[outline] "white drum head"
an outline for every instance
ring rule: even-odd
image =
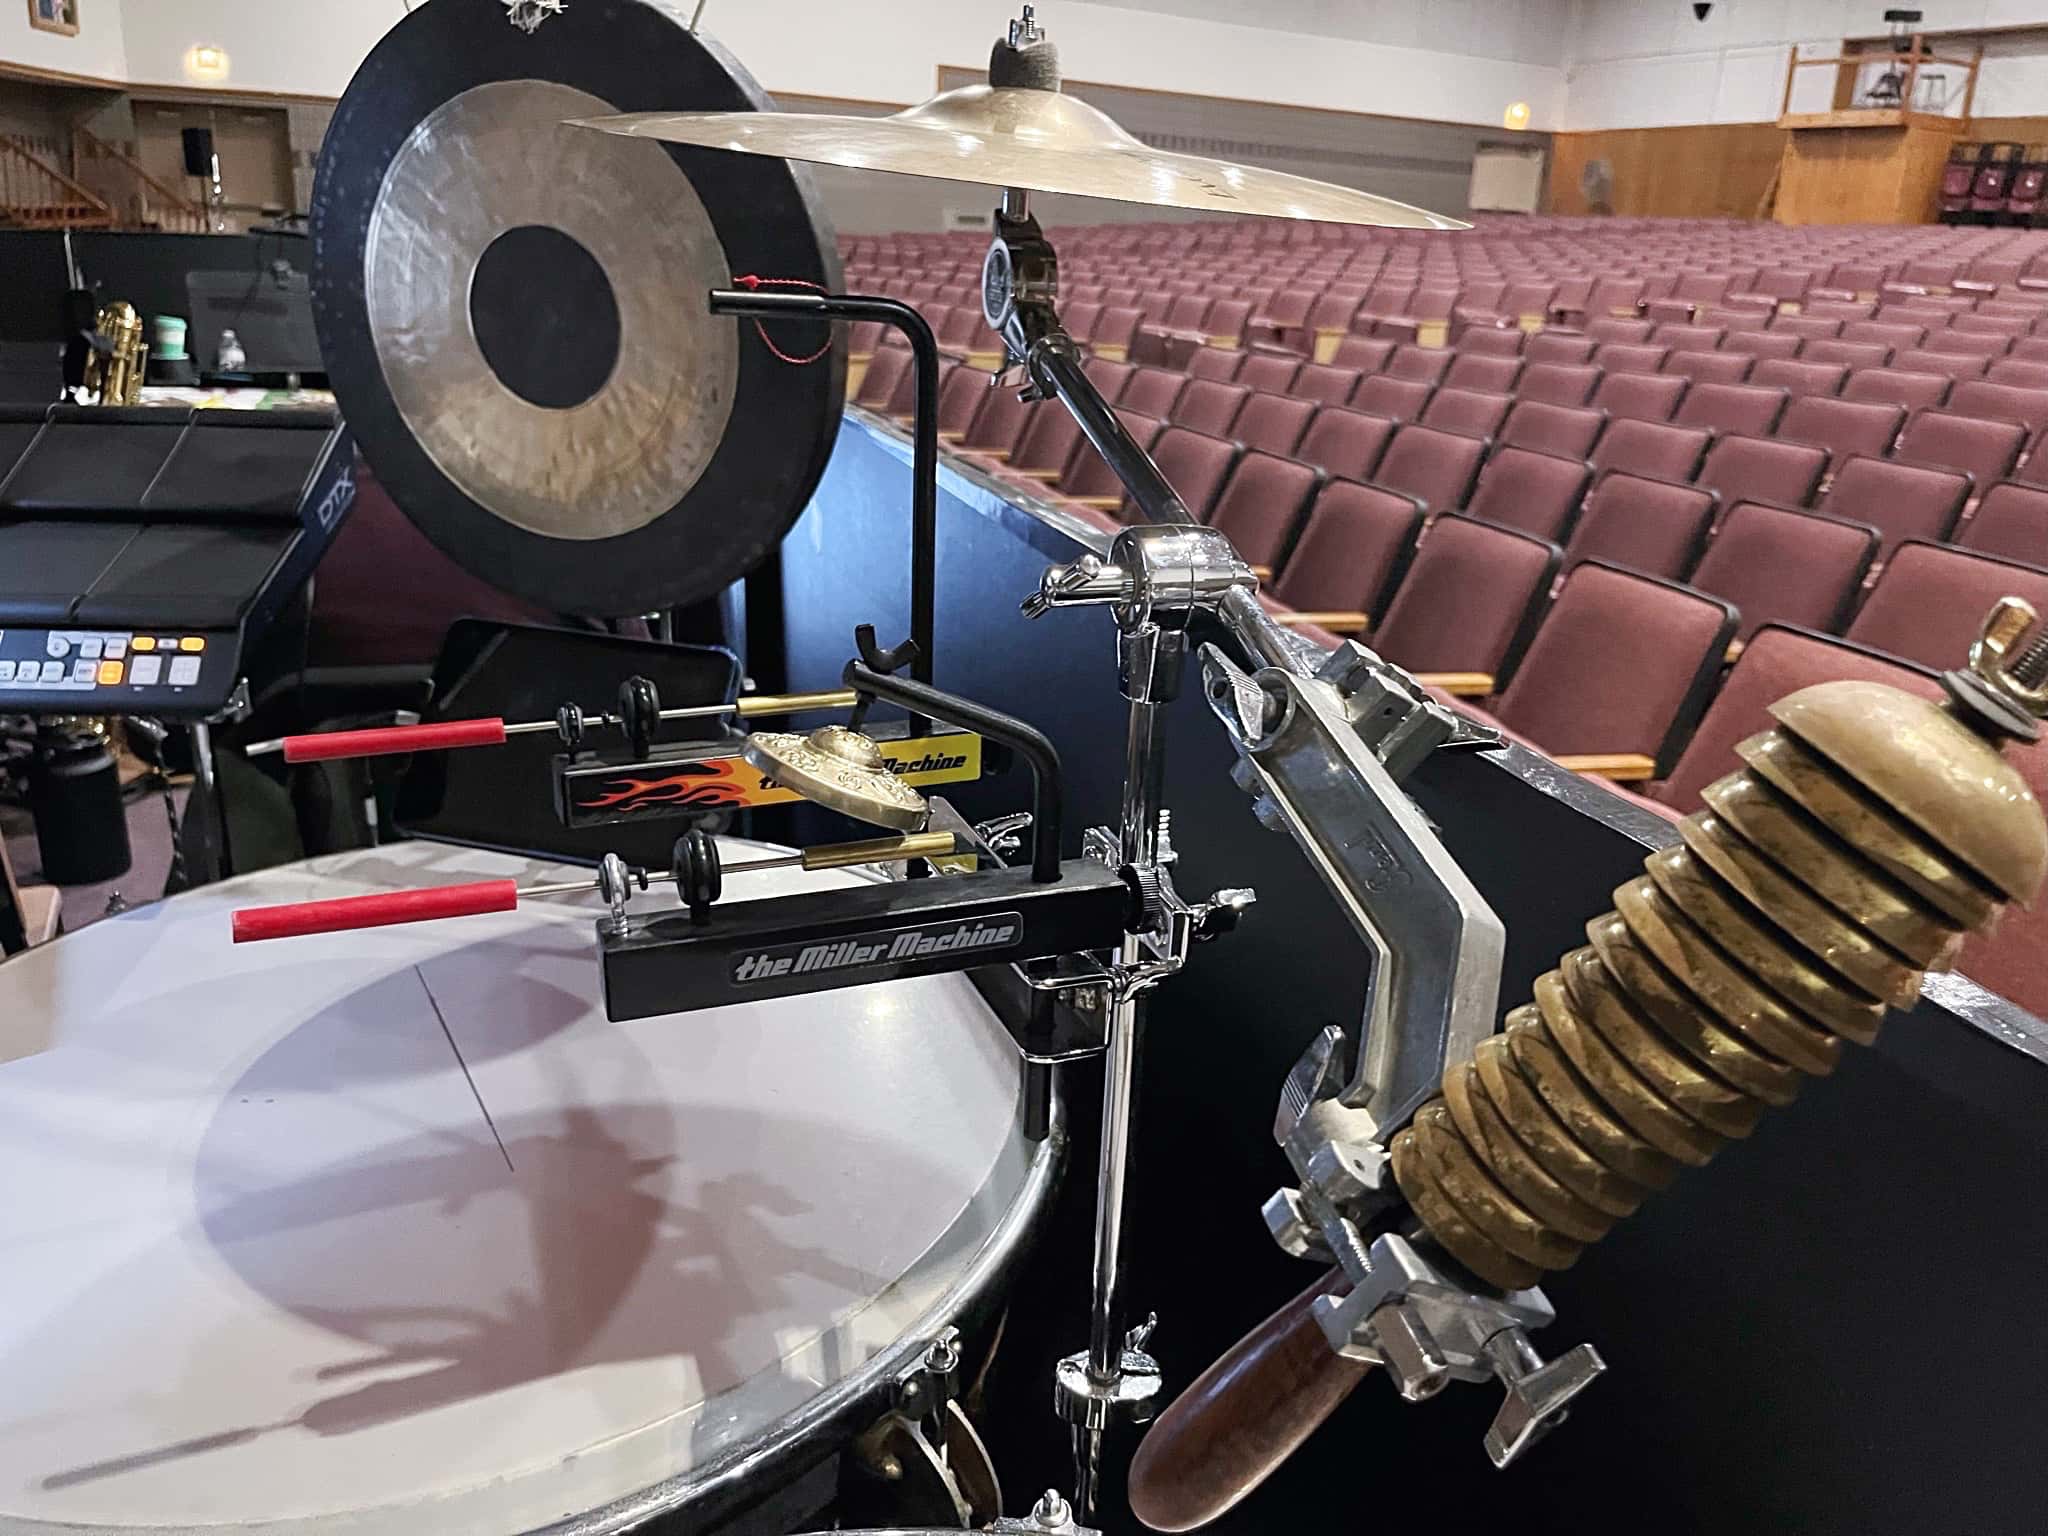
[[[540,881],[572,873],[491,854],[411,844],[263,873],[115,918],[0,966],[0,1529],[522,1532],[596,1512],[757,1443],[908,1332],[965,1275],[1031,1184],[1032,1150],[1016,1129],[1017,1061],[1006,1036],[964,977],[942,977],[613,1025],[598,1007],[592,898],[527,903],[515,914],[236,947],[227,940],[232,907],[506,875]],[[729,901],[858,878],[790,871],[728,879]]]

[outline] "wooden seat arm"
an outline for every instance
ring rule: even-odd
[[[1325,611],[1321,612],[1284,612],[1271,614],[1275,621],[1283,625],[1316,627],[1334,634],[1362,634],[1370,627],[1369,614],[1357,611]]]
[[[1557,755],[1554,760],[1575,772],[1605,778],[1615,782],[1640,782],[1655,778],[1656,766],[1654,759],[1644,755],[1623,753],[1619,754],[1573,754]]]
[[[1495,678],[1489,674],[1470,672],[1449,672],[1445,673],[1416,673],[1416,678],[1419,683],[1456,697],[1486,697],[1495,691]]]

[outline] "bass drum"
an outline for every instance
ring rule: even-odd
[[[575,870],[415,842],[294,865],[216,885],[94,925],[0,966],[0,1300],[0,1531],[508,1533],[718,1529],[745,1514],[749,1531],[812,1525],[831,1496],[834,1460],[887,1408],[894,1383],[944,1327],[987,1324],[1050,1199],[1061,1138],[1033,1144],[1020,1131],[1018,1058],[967,978],[948,975],[613,1025],[599,1007],[592,896],[529,901],[514,913],[236,947],[228,939],[232,908],[507,876],[530,882],[575,878]],[[852,883],[862,874],[777,871],[728,878],[737,900]]]

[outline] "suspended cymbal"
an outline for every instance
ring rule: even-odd
[[[1194,210],[1406,228],[1459,230],[1467,224],[1363,192],[1270,170],[1151,149],[1088,103],[1052,90],[980,84],[949,90],[916,107],[883,118],[777,113],[633,113],[571,120],[573,124],[620,135],[860,169]]]
[[[749,735],[742,750],[744,759],[767,777],[807,799],[860,820],[906,832],[922,831],[930,813],[923,797],[896,777],[875,743],[868,736],[839,725],[826,725],[807,734],[755,732]]]

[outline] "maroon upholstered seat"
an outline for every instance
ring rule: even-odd
[[[1760,386],[1784,388],[1795,399],[1807,396],[1838,396],[1849,372],[1843,364],[1795,359],[1762,358],[1751,371],[1749,382]]]
[[[1427,382],[1399,379],[1386,374],[1364,376],[1350,400],[1351,408],[1409,422],[1419,417],[1435,387]]]
[[[1609,373],[1658,373],[1672,348],[1662,344],[1615,343],[1602,343],[1589,359]]]
[[[2011,345],[2011,334],[1985,334],[1951,327],[1929,332],[1922,349],[1930,353],[1954,355],[1984,361],[2008,355]]]
[[[1811,363],[1840,364],[1852,370],[1888,367],[1893,355],[1893,349],[1878,343],[1816,338],[1807,341],[1801,352],[1801,359]]]
[[[1234,382],[1247,355],[1240,348],[1202,347],[1190,357],[1186,371],[1191,378],[1224,382]]]
[[[1986,614],[2002,596],[2018,596],[2048,614],[2048,569],[1948,546],[1915,540],[1899,544],[1848,629],[1847,638],[1937,669],[1957,665],[1965,659]]]
[[[1719,493],[1724,507],[1740,500],[1762,500],[1793,507],[1808,506],[1830,464],[1826,448],[1797,442],[1732,434],[1718,439],[1710,448],[1695,480]]]
[[[1370,643],[1383,657],[1411,671],[1476,673],[1495,678],[1506,675],[1524,646],[1561,558],[1561,551],[1549,541],[1452,513],[1435,519],[1380,621],[1373,627]]]
[[[1521,353],[1526,362],[1581,364],[1593,358],[1598,341],[1592,333],[1583,334],[1545,330],[1530,336]]]
[[[1737,622],[1732,609],[1721,600],[1675,584],[1598,563],[1584,563],[1571,570],[1493,712],[1504,725],[1554,754],[1638,754],[1652,759],[1660,773],[1669,770],[1705,706]]]
[[[1422,424],[1489,438],[1498,430],[1515,401],[1511,395],[1447,386],[1436,390],[1419,418]]]
[[[1301,358],[1274,353],[1254,350],[1246,356],[1234,381],[1255,390],[1284,394],[1289,390],[1302,365]]]
[[[1863,455],[1852,455],[1837,466],[1831,486],[1818,506],[1822,512],[1876,526],[1881,534],[1880,560],[1888,558],[1891,548],[1905,539],[1947,539],[1974,487],[1967,473]]]
[[[1434,384],[1441,382],[1457,355],[1448,350],[1407,345],[1398,346],[1382,371],[1391,378]]]
[[[1674,350],[1664,361],[1661,372],[1682,375],[1698,383],[1740,384],[1748,378],[1756,361],[1754,357],[1737,352]]]
[[[1315,403],[1255,390],[1245,401],[1229,432],[1245,449],[1290,457],[1318,408]]]
[[[2026,427],[2030,435],[2040,433],[2048,424],[2048,389],[2037,389],[1979,379],[1959,380],[1952,388],[1946,408],[1950,412],[2001,421],[2019,422]]]
[[[1912,413],[1894,451],[1900,460],[1961,470],[1971,475],[1978,485],[1990,485],[2010,475],[2026,443],[2029,429],[2016,422],[1988,420],[1941,409],[1927,408]]]
[[[1078,443],[1056,482],[1059,493],[1064,497],[1082,501],[1099,501],[1114,504],[1124,496],[1124,488],[1120,478],[1086,438]],[[1141,447],[1149,448],[1165,424],[1158,419],[1118,406],[1116,413],[1124,428]]]
[[[1317,496],[1293,550],[1271,591],[1276,598],[1303,612],[1362,612],[1378,618],[1390,589],[1408,563],[1425,512],[1420,503],[1397,492],[1342,479],[1328,481]]]
[[[1749,385],[1695,381],[1671,419],[1678,425],[1704,427],[1723,433],[1770,434],[1790,399],[1785,389]]]
[[[1834,632],[1847,622],[1859,589],[1877,553],[1880,537],[1877,528],[1817,513],[1741,500],[1726,509],[1707,549],[1689,576],[1689,584],[1730,601],[1741,617],[1737,638],[1745,640],[1766,623],[1793,623]]]
[[[1398,424],[1390,418],[1343,408],[1327,407],[1318,412],[1295,449],[1293,456],[1318,468],[1335,479],[1369,480]]]
[[[1668,421],[1676,411],[1691,387],[1691,381],[1683,375],[1651,375],[1609,370],[1600,382],[1591,403],[1614,417],[1661,422]]]
[[[1983,376],[1988,370],[1988,359],[1977,355],[1938,352],[1924,349],[1900,349],[1894,353],[1891,367],[1897,370],[1943,377],[1953,380]]]
[[[1514,391],[1518,398],[1566,406],[1583,406],[1591,400],[1603,377],[1603,370],[1594,364],[1532,363],[1525,367]]]
[[[1759,359],[1791,359],[1799,355],[1804,338],[1780,328],[1774,324],[1771,328],[1759,331],[1753,330],[1732,331],[1723,341],[1723,350],[1748,354]]]
[[[1523,365],[1518,357],[1483,354],[1462,350],[1452,354],[1452,361],[1441,380],[1443,385],[1462,389],[1496,393],[1513,393]]]
[[[1851,454],[1887,455],[1906,419],[1904,407],[1882,402],[1857,402],[1821,396],[1794,396],[1776,430],[1779,440],[1814,444],[1829,450],[1831,467],[1836,467]]]
[[[1354,368],[1308,363],[1302,367],[1289,391],[1293,396],[1323,404],[1343,405],[1363,377],[1361,371]]]
[[[1948,396],[1953,382],[1945,376],[1885,368],[1852,370],[1841,395],[1851,401],[1873,401],[1900,405],[1909,410],[1940,405]]]
[[[878,412],[883,410],[901,378],[912,370],[913,357],[908,348],[884,344],[877,349],[869,363],[859,388],[854,397],[856,404]]]
[[[1927,334],[1925,325],[1874,320],[1855,320],[1844,323],[1841,333],[1842,340],[1875,343],[1889,347],[1895,352],[1920,347]]]
[[[1278,570],[1292,548],[1310,503],[1322,485],[1323,474],[1307,464],[1261,452],[1246,452],[1207,515],[1209,524],[1227,536],[1248,563]]]
[[[1230,476],[1240,451],[1235,442],[1168,425],[1152,444],[1151,453],[1165,478],[1194,518],[1205,520]]]
[[[1601,475],[1588,495],[1566,548],[1565,567],[1568,571],[1586,560],[1597,560],[1660,576],[1676,577],[1693,567],[1720,505],[1714,493],[1699,487],[1611,471]]]
[[[1987,371],[1987,379],[1993,383],[2006,384],[2029,390],[2048,390],[2048,361],[2036,361],[2021,359],[2007,358],[1994,361]]]
[[[1462,354],[1517,358],[1522,355],[1527,335],[1518,328],[1491,326],[1474,326],[1464,330],[1457,343],[1457,349]]]
[[[1089,343],[1092,351],[1120,358],[1127,356],[1143,320],[1143,311],[1136,306],[1106,305],[1096,322]]]
[[[1588,455],[1608,423],[1607,412],[1593,407],[1572,407],[1524,397],[1517,400],[1497,435],[1497,441],[1581,459]]]
[[[2048,489],[2011,482],[2001,482],[1985,491],[1975,511],[1956,536],[1958,545],[1978,552],[2048,566]]]
[[[1014,450],[1026,427],[1042,405],[1055,412],[1065,411],[1057,402],[1026,402],[1020,398],[1017,389],[995,388],[989,391],[987,397],[967,428],[959,447],[961,451],[1000,458]]]
[[[1554,541],[1562,541],[1576,518],[1593,472],[1582,456],[1564,456],[1511,445],[1497,446],[1485,465],[1464,509],[1467,515]]]
[[[1724,327],[1675,323],[1662,323],[1653,331],[1651,340],[1657,345],[1676,350],[1701,351],[1719,350],[1726,332]]]
[[[1417,497],[1432,513],[1463,507],[1490,446],[1488,439],[1413,423],[1398,429],[1374,472],[1374,483]]]
[[[1134,365],[1098,356],[1091,356],[1084,362],[1084,371],[1107,402],[1116,403],[1138,369]]]
[[[1595,343],[1602,344],[1611,342],[1630,343],[1647,343],[1656,327],[1656,323],[1646,318],[1632,318],[1613,316],[1597,316],[1588,319],[1584,334]]]
[[[1693,478],[1714,434],[1705,428],[1680,426],[1662,422],[1624,418],[1611,421],[1589,457],[1597,469],[1613,468],[1658,479],[1688,482]]]
[[[1184,373],[1159,367],[1138,367],[1127,381],[1116,403],[1162,418],[1170,418],[1176,401],[1189,380]]]
[[[1167,417],[1176,424],[1215,436],[1227,436],[1237,414],[1252,391],[1242,384],[1195,378],[1188,378],[1173,403]]]
[[[1398,343],[1385,338],[1349,334],[1340,340],[1331,361],[1333,366],[1357,370],[1362,374],[1383,371]]]

